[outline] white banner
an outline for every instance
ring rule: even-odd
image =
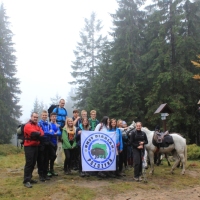
[[[82,166],[82,170],[85,171],[112,171],[116,170],[116,133],[114,132],[108,132],[86,131],[82,131],[81,134],[81,146]]]

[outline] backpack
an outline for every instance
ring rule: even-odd
[[[53,112],[54,108],[58,108],[56,109],[56,113],[58,116],[58,111],[59,105],[53,104],[48,108],[48,116],[50,120],[50,114]],[[63,108],[66,112],[67,113],[66,109],[64,108]]]
[[[25,140],[24,133],[24,126],[27,124],[20,124],[17,129],[17,139],[20,140],[21,148],[23,147],[24,141]]]

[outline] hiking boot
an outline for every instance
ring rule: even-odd
[[[85,173],[84,172],[80,172],[79,175],[81,177],[85,177]]]
[[[97,176],[98,172],[94,171],[90,172],[89,171],[90,176]]]
[[[52,176],[58,176],[58,173],[57,173],[53,171],[51,171]]]
[[[121,174],[122,176],[126,176],[126,175],[123,171]]]
[[[137,177],[135,177],[132,179],[138,182],[139,180],[139,178]]]
[[[143,180],[140,176],[139,179],[139,181],[142,181]]]
[[[30,183],[35,184],[38,182],[38,181],[31,179]]]
[[[44,176],[45,181],[46,180],[50,180],[50,177],[46,175],[47,176]]]
[[[39,180],[43,182],[45,181],[45,178],[43,176],[39,176]]]
[[[120,177],[124,176],[122,174],[122,172],[116,172],[116,176]]]
[[[71,169],[70,171],[69,169],[65,171],[66,176],[67,175],[71,175],[72,174]]]
[[[90,174],[87,172],[83,173],[86,175],[84,176],[90,177]]]
[[[28,188],[32,188],[32,184],[31,186],[30,182],[26,182],[25,184],[24,182],[24,186]]]
[[[129,170],[129,167],[127,166],[125,166],[125,170]]]
[[[76,171],[80,168],[77,167],[74,167],[73,170]]]
[[[48,172],[47,175],[48,177],[52,177],[52,173],[50,172]]]

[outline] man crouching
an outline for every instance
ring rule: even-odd
[[[25,187],[29,188],[33,188],[32,187],[31,183],[37,183],[37,181],[32,179],[32,173],[34,169],[34,167],[36,163],[38,152],[38,146],[40,143],[39,138],[44,135],[44,133],[42,129],[38,126],[38,114],[35,112],[34,111],[31,115],[31,119],[29,121],[24,127],[24,135],[25,139],[24,143],[25,159],[24,175],[24,179],[23,183]]]

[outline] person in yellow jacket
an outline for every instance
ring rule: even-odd
[[[72,174],[71,173],[71,168],[70,170],[71,161],[73,157],[75,151],[76,143],[76,128],[73,124],[73,119],[71,118],[67,118],[65,124],[65,125],[62,132],[62,147],[64,150],[65,157],[64,166],[64,171],[66,175]]]

